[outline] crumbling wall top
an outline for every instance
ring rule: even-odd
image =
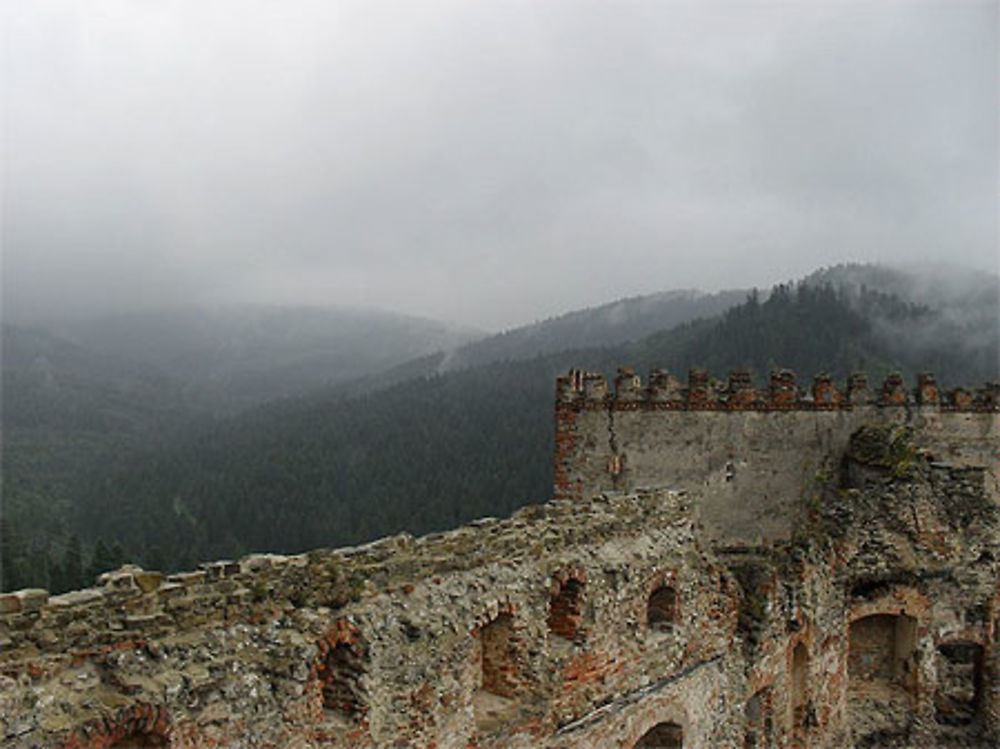
[[[851,374],[841,389],[827,373],[816,374],[809,389],[798,386],[794,373],[788,369],[777,369],[771,372],[767,388],[755,388],[749,369],[732,370],[725,381],[711,377],[706,370],[694,368],[688,371],[687,386],[666,370],[653,369],[646,386],[632,368],[620,368],[615,376],[612,390],[603,374],[574,369],[557,379],[556,394],[557,405],[578,409],[606,408],[610,409],[743,410],[825,410],[850,409],[859,406],[894,407],[907,406],[934,407],[944,411],[1000,412],[1000,383],[990,382],[976,389],[956,388],[941,392],[933,373],[919,373],[914,389],[908,389],[901,375],[896,372],[887,376],[877,391],[870,390],[867,376],[862,373]]]
[[[669,527],[690,521],[688,499],[672,492],[658,491],[631,495],[598,497],[587,503],[552,502],[525,507],[507,519],[483,518],[458,528],[417,538],[405,533],[353,547],[315,550],[300,555],[251,554],[238,561],[220,561],[202,564],[198,570],[167,575],[130,565],[100,576],[95,587],[54,596],[39,588],[0,594],[0,666],[42,653],[60,654],[106,647],[192,628],[209,622],[258,617],[275,601],[290,600],[303,605],[335,607],[371,596],[412,587],[413,580],[427,580],[491,565],[508,565],[536,555],[537,548],[524,540],[532,537],[547,553],[639,531],[650,526]],[[90,622],[93,626],[66,629],[67,623]]]

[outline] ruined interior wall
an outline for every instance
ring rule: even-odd
[[[792,542],[767,547],[718,549],[740,585],[739,630],[748,670],[745,697],[746,744],[757,749],[804,745],[820,749],[850,746],[944,746],[994,746],[1000,737],[988,658],[997,651],[995,621],[990,616],[1000,570],[994,551],[1000,544],[1000,509],[986,490],[989,471],[924,462],[913,465],[904,477],[883,469],[868,475],[865,485],[851,488],[832,478]],[[796,652],[806,653],[805,696],[795,678]],[[983,660],[975,667],[968,652]],[[949,662],[941,650],[953,652]]]
[[[639,693],[631,696],[628,704],[616,704],[590,722],[584,721],[564,727],[545,746],[564,748],[623,747],[633,748],[644,735],[658,724],[670,722],[680,727],[683,737],[683,747],[742,747],[742,721],[733,708],[732,697],[740,691],[733,686],[743,683],[734,661],[720,660],[707,663],[664,684],[654,682]]]
[[[148,573],[126,569],[108,578],[104,587],[30,604],[27,596],[15,596],[21,609],[1,617],[0,710],[8,746],[109,746],[132,728],[134,710],[151,710],[174,747],[193,747],[240,737],[255,737],[245,746],[384,746],[403,739],[411,746],[587,746],[612,723],[630,727],[659,716],[653,704],[680,705],[692,715],[701,715],[684,684],[708,682],[722,701],[742,671],[722,666],[736,638],[736,603],[729,575],[698,542],[690,500],[668,492],[576,504],[560,503],[526,509],[509,520],[486,522],[418,540],[401,535],[357,550],[323,551],[295,557],[257,557],[213,566],[194,574],[148,580]],[[579,636],[571,642],[548,627],[553,584],[569,574],[582,582]],[[516,642],[508,649],[500,636],[491,646],[496,659],[509,658],[504,689],[485,690],[481,633],[498,619]],[[667,580],[678,591],[678,617],[670,632],[651,631],[645,619],[649,593]],[[722,746],[735,724],[725,719],[690,729]],[[41,706],[36,695],[49,694],[54,698]]]
[[[960,744],[975,735],[994,743],[1000,736],[1000,727],[983,693],[975,694],[975,705],[955,705],[942,653],[956,643],[982,653],[994,652],[997,646],[988,614],[1000,572],[996,551],[1000,546],[1000,509],[990,488],[995,470],[945,464],[925,458],[899,472],[880,466],[874,471],[845,471],[839,484],[828,486],[819,509],[821,534],[831,545],[829,569],[836,570],[837,585],[845,594],[851,640],[846,667],[851,714],[855,730],[879,717],[857,698],[868,690],[867,702],[894,701],[884,688],[888,682],[906,710],[899,710],[891,728],[917,746]],[[871,457],[854,453],[853,441],[847,460],[864,465]],[[874,650],[878,640],[884,649],[880,660]],[[966,686],[976,692],[971,680]],[[882,710],[882,718],[893,711]],[[858,644],[864,653],[853,651]]]

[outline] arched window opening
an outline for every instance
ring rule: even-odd
[[[647,606],[647,623],[650,629],[655,631],[666,632],[672,629],[678,618],[676,590],[672,587],[667,585],[661,585],[650,594]]]
[[[967,641],[957,641],[941,644],[938,649],[938,678],[935,699],[936,721],[942,724],[958,726],[970,724],[974,721],[982,705],[983,683],[983,665],[984,651],[982,645]]]
[[[853,621],[849,627],[848,678],[848,708],[852,725],[864,725],[869,735],[877,734],[887,741],[908,736],[915,718],[918,690],[917,645],[917,623],[914,618],[903,614],[875,614]]]
[[[516,698],[524,693],[524,677],[521,659],[521,646],[514,617],[509,613],[501,613],[474,633],[478,687],[473,698],[476,725],[479,732],[485,734],[494,733],[515,720],[522,706]]]
[[[550,600],[549,611],[547,623],[550,631],[554,634],[567,640],[575,641],[583,636],[581,631],[582,611],[583,583],[575,579],[570,578],[560,585]]]
[[[807,648],[804,643],[799,642],[794,649],[792,654],[790,679],[791,683],[791,714],[793,727],[802,728],[806,726],[809,701],[808,694],[808,681],[809,661]]]
[[[658,724],[644,734],[634,746],[634,749],[683,749],[683,731],[680,725],[670,722],[665,722]]]
[[[517,643],[513,615],[502,613],[481,629],[479,635],[481,654],[481,687],[484,691],[503,697],[514,697],[519,690],[520,684],[517,653]]]
[[[757,692],[746,702],[745,711],[745,723],[746,727],[744,749],[769,749],[774,746],[773,703],[772,691],[770,687],[765,687]]]
[[[340,641],[327,651],[321,671],[323,705],[326,709],[352,720],[358,718],[365,710],[364,693],[361,684],[361,679],[365,672],[365,649],[357,642]]]
[[[855,621],[850,626],[850,647],[848,665],[851,686],[860,686],[866,683],[878,682],[898,687],[911,694],[915,694],[917,689],[917,673],[915,656],[916,646],[916,619],[906,615],[875,614]]]

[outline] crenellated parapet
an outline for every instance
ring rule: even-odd
[[[1000,434],[1000,384],[989,383],[978,388],[941,389],[932,373],[920,373],[912,384],[895,372],[876,385],[863,373],[853,373],[843,382],[826,373],[817,374],[808,385],[797,381],[791,369],[774,369],[763,387],[744,369],[731,371],[724,379],[694,367],[684,379],[662,369],[653,369],[645,383],[633,369],[619,369],[610,386],[602,374],[574,369],[557,379],[555,413],[554,496],[577,501],[607,490],[624,491],[653,486],[704,491],[704,515],[721,536],[747,542],[758,536],[773,538],[788,535],[790,526],[777,527],[773,518],[789,516],[780,507],[796,500],[818,470],[822,455],[842,450],[852,432],[867,423],[884,423],[917,431],[928,455],[959,455],[975,466],[995,463]]]
[[[798,386],[794,372],[787,369],[772,370],[767,388],[756,388],[749,370],[732,370],[726,380],[714,378],[706,370],[695,368],[689,370],[686,384],[664,369],[653,369],[646,386],[632,368],[620,368],[610,388],[603,374],[574,369],[557,379],[556,402],[558,407],[586,410],[602,409],[621,410],[648,409],[652,410],[731,411],[747,410],[766,411],[852,409],[859,406],[895,407],[933,407],[948,411],[1000,412],[1000,383],[988,383],[976,389],[956,388],[941,392],[933,373],[919,373],[914,388],[910,389],[900,374],[894,373],[887,376],[876,391],[869,388],[867,376],[862,373],[852,373],[842,387],[827,373],[816,374],[810,387]]]

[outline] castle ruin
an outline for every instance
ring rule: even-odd
[[[523,747],[747,749],[1000,747],[1000,411],[998,386],[944,392],[925,374],[912,392],[892,376],[874,393],[859,376],[842,388],[820,376],[804,394],[789,371],[775,372],[766,391],[755,390],[747,373],[735,372],[723,383],[694,370],[685,383],[657,370],[645,386],[632,371],[622,370],[610,389],[603,376],[574,370],[557,381],[554,499],[501,520],[489,518],[420,539],[404,534],[357,547],[290,556],[256,555],[170,576],[129,566],[103,575],[97,587],[53,597],[38,589],[0,595],[0,730],[4,747],[166,747],[198,749],[213,747]]]

